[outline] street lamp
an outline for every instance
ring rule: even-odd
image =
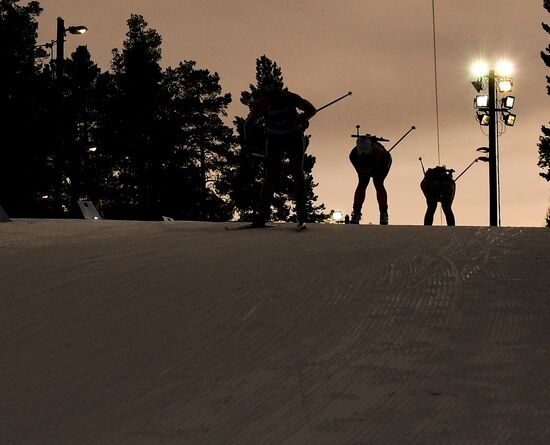
[[[59,141],[58,158],[54,164],[58,166],[59,178],[58,189],[54,201],[55,210],[61,215],[62,211],[62,180],[60,156],[63,151],[64,142],[63,115],[63,99],[64,95],[63,88],[64,62],[64,47],[65,37],[67,32],[79,35],[84,34],[87,30],[86,26],[79,25],[66,28],[63,18],[57,17],[56,53],[56,61],[55,66],[56,82],[58,93],[58,111]]]
[[[478,93],[487,88],[487,95],[478,95],[474,100],[474,107],[476,111],[476,115],[480,125],[489,127],[489,145],[487,149],[489,168],[489,194],[490,226],[499,226],[499,219],[498,172],[498,158],[497,143],[498,139],[497,126],[497,113],[501,113],[502,120],[506,126],[514,126],[516,115],[508,111],[514,106],[515,96],[506,96],[501,101],[501,108],[497,108],[498,92],[508,93],[512,90],[513,82],[511,77],[512,67],[510,63],[502,61],[497,64],[497,70],[489,70],[487,64],[483,62],[476,62],[472,68],[474,74],[476,78],[472,84]],[[485,97],[488,98],[485,104]]]
[[[64,52],[64,46],[65,38],[67,31],[72,34],[79,35],[83,34],[87,32],[87,27],[82,25],[72,26],[65,28],[64,19],[58,16],[57,21],[57,38],[56,43],[57,47],[56,62],[56,75],[58,82],[61,82],[63,74]]]

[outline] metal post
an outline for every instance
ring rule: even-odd
[[[62,162],[64,158],[64,139],[63,116],[63,96],[64,50],[65,28],[64,21],[61,17],[57,17],[57,31],[55,69],[56,76],[57,102],[57,107],[58,141],[58,145],[54,154],[54,164],[57,175],[57,183],[54,192],[54,197],[53,201],[55,216],[60,217],[63,211],[62,207],[63,205],[62,191],[63,187]]]
[[[56,79],[58,84],[62,84],[63,75],[64,53],[64,48],[65,30],[64,21],[61,17],[57,17],[57,25],[56,56]]]
[[[495,75],[494,69],[489,72],[488,94],[489,104],[489,151],[488,155],[489,159],[489,195],[490,225],[493,226],[498,226],[498,203],[497,174],[497,154],[496,150],[497,136],[497,125],[496,102]]]

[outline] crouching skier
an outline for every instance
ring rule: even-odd
[[[359,224],[362,215],[361,210],[365,199],[367,187],[372,176],[376,193],[380,214],[380,225],[388,225],[388,213],[387,192],[384,186],[384,181],[389,172],[392,163],[392,159],[391,155],[380,142],[387,140],[367,134],[363,136],[356,135],[357,141],[356,145],[350,152],[349,158],[358,175],[358,183],[354,195],[352,216],[350,220],[351,224]]]
[[[456,187],[455,181],[452,176],[454,171],[443,166],[438,166],[425,171],[425,175],[420,185],[426,199],[427,205],[427,210],[424,219],[424,225],[432,225],[435,212],[439,201],[445,215],[448,226],[455,226],[455,218],[451,206],[454,199]]]
[[[316,114],[316,109],[311,103],[298,95],[285,89],[281,90],[275,83],[267,82],[261,86],[261,95],[254,104],[245,122],[245,142],[250,143],[254,124],[263,117],[266,139],[265,178],[262,186],[260,200],[260,207],[253,222],[253,227],[264,227],[270,215],[270,208],[274,190],[274,182],[281,169],[284,156],[288,157],[292,176],[294,182],[296,209],[299,230],[305,228],[306,216],[306,185],[303,167],[305,148],[305,141],[304,132],[307,127],[307,121]]]

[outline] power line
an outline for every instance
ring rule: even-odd
[[[435,10],[435,0],[432,0],[432,19],[433,41],[434,72],[435,96],[436,120],[437,147],[438,161],[438,166],[441,166],[440,145],[439,113],[438,86],[437,63],[436,35]],[[442,216],[442,210],[440,207],[440,225],[444,224],[443,223]]]
[[[439,111],[438,88],[437,61],[436,38],[436,33],[435,10],[435,0],[432,0],[432,14],[433,36],[433,45],[434,67],[435,93],[436,120],[437,140],[438,165],[441,165],[440,146],[440,140],[439,117]]]

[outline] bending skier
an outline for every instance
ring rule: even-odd
[[[455,226],[455,218],[451,206],[454,199],[456,186],[455,181],[452,176],[454,170],[445,168],[445,166],[438,166],[425,171],[425,175],[420,185],[423,192],[426,198],[427,206],[427,210],[424,219],[424,225],[432,225],[434,214],[436,210],[439,201],[446,218],[447,226]]]
[[[296,211],[299,229],[304,228],[306,219],[306,187],[303,166],[305,147],[305,141],[304,132],[307,127],[307,121],[316,114],[316,109],[311,103],[298,95],[285,89],[281,90],[275,83],[265,82],[261,88],[261,95],[253,106],[245,122],[244,135],[247,143],[251,143],[255,123],[262,118],[265,126],[266,141],[265,176],[261,191],[260,204],[253,226],[258,227],[263,227],[270,216],[270,208],[274,190],[274,180],[280,171],[284,155],[288,157],[295,190]]]
[[[386,140],[368,134],[363,136],[357,136],[357,141],[356,145],[350,152],[349,158],[358,175],[358,184],[355,190],[352,215],[350,223],[358,225],[362,215],[361,211],[366,195],[366,190],[372,176],[376,193],[380,214],[380,224],[384,225],[388,225],[388,215],[387,192],[384,186],[384,181],[389,172],[392,163],[392,159],[391,155],[379,141]]]

